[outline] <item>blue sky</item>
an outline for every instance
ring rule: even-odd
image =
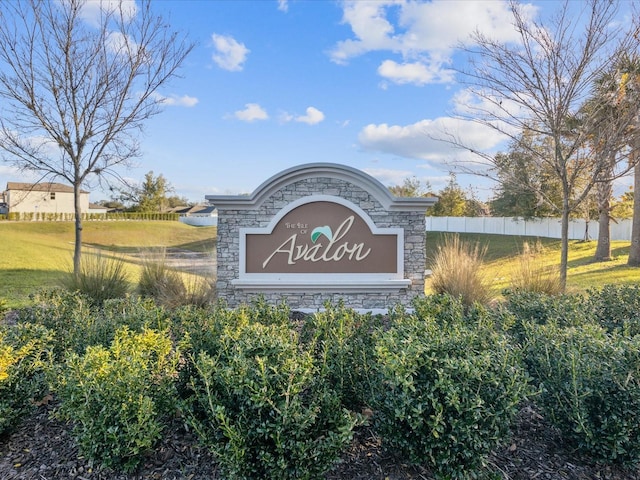
[[[142,139],[143,153],[136,168],[121,173],[126,177],[139,182],[149,170],[162,175],[174,186],[176,194],[201,203],[207,194],[246,194],[276,173],[291,166],[312,162],[337,162],[363,170],[387,185],[396,185],[413,176],[439,190],[449,181],[450,162],[465,154],[430,138],[445,126],[454,128],[485,152],[500,148],[503,139],[492,131],[470,126],[459,127],[453,116],[464,102],[464,91],[451,68],[463,66],[465,58],[454,46],[477,28],[505,41],[516,37],[510,25],[508,3],[497,0],[369,1],[291,0],[157,0],[151,6],[175,28],[184,31],[196,45],[177,78],[159,93],[168,99],[162,113],[148,121]],[[461,186],[472,186],[480,198],[491,197],[491,187],[475,177],[458,176]],[[559,2],[547,1],[524,5],[533,19],[557,8]],[[0,167],[0,182],[20,179],[4,165]],[[93,201],[109,197],[100,191],[91,193]]]

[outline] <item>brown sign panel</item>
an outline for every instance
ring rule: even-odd
[[[395,274],[398,270],[398,234],[374,234],[365,220],[357,213],[344,205],[328,201],[315,201],[297,206],[281,218],[270,233],[247,233],[245,240],[246,261],[244,273],[318,273],[322,274],[341,273],[384,273]]]

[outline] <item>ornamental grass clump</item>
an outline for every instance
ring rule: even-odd
[[[397,318],[392,328],[380,335],[376,347],[377,364],[380,372],[380,382],[373,405],[375,429],[381,438],[384,448],[404,461],[426,466],[439,478],[472,478],[485,472],[485,461],[493,449],[507,440],[518,406],[528,393],[528,378],[521,364],[519,352],[508,342],[504,335],[498,334],[489,320],[471,324],[466,318],[438,320],[438,315],[424,315],[424,311],[419,315],[407,315],[403,318]],[[473,314],[481,317],[482,309]]]
[[[145,252],[142,257],[142,270],[138,285],[138,291],[141,296],[153,299],[158,304],[168,308],[175,308],[188,305],[193,305],[199,307],[204,307],[211,303],[215,295],[214,285],[210,280],[194,274],[184,274],[168,266],[166,249],[160,248]]]
[[[187,410],[189,422],[200,438],[215,454],[224,472],[226,479],[318,479],[332,467],[351,440],[355,420],[340,404],[340,397],[319,377],[312,356],[300,348],[295,333],[288,327],[255,323],[243,323],[223,329],[217,343],[217,352],[200,352],[194,360],[197,374],[193,377],[191,385],[193,393],[191,404]]]
[[[546,416],[574,448],[600,462],[619,464],[630,466],[640,463],[640,366],[640,338],[607,333],[601,326],[591,324],[563,328],[556,324],[536,325],[531,323],[525,326],[525,358],[529,370],[540,391],[537,401]]]
[[[129,292],[129,282],[124,259],[120,257],[108,256],[99,251],[97,253],[91,252],[84,253],[81,258],[80,268],[79,272],[70,272],[65,278],[62,283],[65,288],[70,291],[78,291],[86,295],[94,301],[97,305],[101,305],[105,300],[124,297]]]
[[[522,249],[518,257],[513,270],[511,283],[514,290],[541,293],[549,295],[556,295],[562,293],[563,289],[560,280],[559,271],[556,266],[550,265],[545,265],[542,261],[544,248],[539,239],[534,245],[524,241]]]
[[[470,306],[475,303],[488,304],[492,299],[491,286],[488,278],[482,269],[487,247],[481,247],[479,243],[474,244],[461,240],[458,235],[446,235],[443,244],[438,245],[431,267],[431,287],[436,294],[448,294],[452,296],[461,298],[464,306]]]

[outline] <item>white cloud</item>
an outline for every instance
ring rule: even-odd
[[[456,44],[468,42],[470,34],[477,30],[487,32],[491,37],[504,41],[518,41],[518,36],[514,29],[508,1],[484,0],[434,0],[429,2],[405,0],[383,0],[372,2],[357,0],[344,0],[343,5],[343,22],[352,28],[353,38],[339,41],[329,53],[332,61],[343,65],[356,56],[376,51],[387,52],[397,56],[398,60],[387,59],[381,63],[378,73],[389,80],[398,83],[413,83],[419,85],[427,83],[453,81],[453,75],[447,67],[451,62]],[[538,9],[530,4],[521,4],[525,18],[533,18]]]
[[[285,123],[293,121],[303,123],[310,125],[314,125],[319,123],[323,121],[325,117],[324,113],[318,109],[310,106],[306,109],[306,113],[303,115],[294,115],[290,113],[286,112],[282,112],[279,116],[280,122]]]
[[[306,114],[295,117],[295,121],[308,124],[309,125],[314,125],[319,123],[323,121],[325,117],[324,113],[314,107],[308,107],[306,110]]]
[[[0,176],[11,179],[17,178],[21,178],[22,172],[17,168],[13,166],[0,164]],[[5,185],[0,184],[0,189],[3,190]]]
[[[123,54],[127,56],[133,56],[137,54],[138,45],[135,40],[131,37],[123,35],[121,32],[114,32],[109,33],[106,39],[106,45],[108,46],[109,50],[117,54]]]
[[[366,168],[362,170],[378,180],[386,186],[390,186],[401,185],[405,179],[413,176],[415,172],[404,170],[398,170],[378,168]]]
[[[474,122],[470,122],[447,117],[443,117],[433,120],[425,120],[409,125],[404,126],[383,124],[376,125],[372,124],[368,125],[361,130],[358,136],[359,143],[364,150],[385,153],[402,157],[424,160],[430,164],[443,166],[455,161],[456,163],[474,160],[474,155],[468,151],[455,147],[451,144],[437,139],[453,137],[474,150],[486,152],[494,149],[507,138],[492,129]]]
[[[245,109],[236,111],[233,116],[237,119],[242,121],[249,122],[253,122],[259,120],[265,120],[269,118],[267,113],[259,104],[253,103],[245,104]]]
[[[131,20],[137,13],[137,6],[135,0],[87,0],[82,6],[80,13],[80,16],[88,23],[96,27],[101,24],[100,17],[103,13],[118,14],[121,12],[125,20]],[[60,0],[63,2],[68,0]]]
[[[193,107],[200,101],[196,97],[192,97],[187,95],[184,95],[180,97],[174,94],[168,96],[164,96],[157,93],[153,96],[158,100],[167,106]]]
[[[392,60],[386,60],[378,67],[378,73],[380,76],[398,84],[407,84],[424,85],[430,83],[448,83],[453,82],[455,73],[451,70],[444,68],[439,64],[427,64],[420,62],[405,63],[399,64]]]
[[[212,57],[215,63],[222,69],[230,71],[242,71],[244,63],[250,50],[243,44],[236,41],[233,37],[223,35],[213,34],[212,37],[215,52]]]
[[[288,10],[288,0],[278,0],[278,10],[285,12],[289,11]]]
[[[387,8],[396,3],[392,0],[376,1],[377,2],[359,1],[344,1],[343,6],[343,23],[349,24],[356,38],[338,42],[335,48],[330,53],[331,59],[337,63],[344,64],[351,58],[370,51],[379,50],[397,50],[401,44],[397,39],[392,37],[395,28],[386,18]]]

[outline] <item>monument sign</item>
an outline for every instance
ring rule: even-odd
[[[293,308],[318,308],[328,301],[344,300],[346,305],[356,308],[386,308],[398,302],[405,302],[424,291],[425,245],[425,210],[436,202],[436,198],[396,198],[377,180],[361,171],[338,164],[314,163],[288,169],[266,181],[249,196],[226,196],[210,195],[205,198],[218,209],[217,273],[216,293],[232,307],[249,300],[258,293],[275,302],[285,299]]]

